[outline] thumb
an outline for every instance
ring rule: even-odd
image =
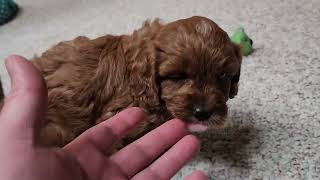
[[[45,85],[40,72],[33,66],[31,62],[20,56],[13,55],[8,57],[6,61],[6,67],[10,77],[11,81],[11,89],[9,95],[5,99],[3,108],[0,115],[0,121],[1,125],[5,132],[10,133],[10,137],[26,140],[32,143],[34,142],[37,133],[40,125],[40,120],[43,118],[47,103],[47,94]]]

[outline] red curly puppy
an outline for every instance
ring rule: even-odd
[[[47,84],[48,92],[48,110],[40,141],[45,145],[54,146],[62,146],[69,142],[87,129],[109,118],[125,108],[135,106],[143,108],[146,112],[148,119],[136,130],[127,137],[127,142],[135,139],[168,120],[175,117],[187,122],[191,130],[202,131],[210,127],[215,127],[223,125],[227,114],[227,107],[226,102],[237,94],[241,62],[241,56],[240,49],[231,42],[227,34],[212,21],[203,17],[192,17],[165,24],[161,24],[158,20],[151,22],[146,22],[143,27],[128,35],[114,36],[108,35],[92,40],[85,37],[79,37],[71,41],[61,42],[33,60],[34,65],[41,71]]]

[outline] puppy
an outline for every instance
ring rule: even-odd
[[[172,118],[178,118],[184,120],[192,131],[204,131],[211,127],[218,127],[223,125],[228,111],[226,102],[237,94],[242,56],[239,47],[232,43],[227,34],[211,20],[204,17],[192,17],[165,24],[158,20],[147,22],[139,29],[135,31],[130,35],[122,35],[118,36],[108,35],[91,40],[85,37],[79,37],[71,41],[61,42],[33,60],[34,65],[41,71],[46,82],[48,91],[48,108],[42,130],[40,140],[43,145],[54,146],[63,146],[75,138],[87,129],[113,116],[120,111],[126,108],[135,106],[144,109],[147,115],[147,120],[143,123],[127,137],[128,142],[134,140],[168,120]]]

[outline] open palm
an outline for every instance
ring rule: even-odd
[[[11,56],[6,64],[12,83],[12,88],[10,94],[6,99],[0,115],[0,175],[3,179],[10,180],[16,179],[33,180],[71,180],[88,180],[125,179],[169,179],[198,152],[199,148],[198,140],[193,136],[188,134],[185,124],[179,120],[171,120],[143,137],[115,153],[110,154],[112,145],[124,136],[140,122],[144,119],[144,112],[138,108],[131,108],[121,112],[110,119],[90,129],[85,132],[72,142],[63,148],[46,148],[42,147],[37,144],[37,138],[39,134],[39,126],[46,110],[46,100],[47,92],[40,74],[32,65],[31,63],[19,56]],[[207,179],[205,175],[201,172],[197,171],[185,178],[188,179]]]

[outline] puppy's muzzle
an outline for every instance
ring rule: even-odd
[[[193,116],[199,121],[205,121],[209,119],[211,117],[212,113],[211,111],[207,109],[203,106],[199,105],[195,105],[193,108]]]

